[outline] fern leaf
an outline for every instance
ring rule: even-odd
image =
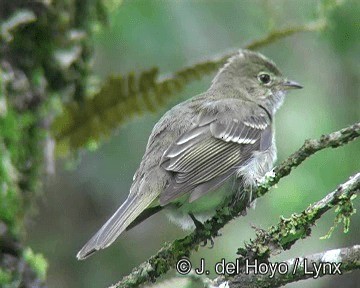
[[[159,81],[158,78],[158,69],[156,68],[143,72],[137,78],[132,72],[125,77],[119,76],[111,76],[105,81],[103,86],[98,93],[91,98],[86,100],[81,104],[73,102],[65,106],[61,115],[55,119],[52,128],[53,135],[56,141],[58,155],[63,156],[71,152],[94,143],[98,144],[103,137],[109,137],[114,129],[118,128],[122,124],[129,118],[147,111],[153,112],[165,104],[169,97],[180,91],[189,83],[217,70],[224,62],[229,57],[227,56],[217,60],[204,62],[181,70],[171,76]]]

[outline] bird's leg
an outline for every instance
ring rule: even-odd
[[[244,204],[247,200],[248,196],[248,188],[245,184],[243,177],[240,176],[239,178],[235,178],[232,189],[233,189],[234,193],[234,194],[231,200],[230,204],[233,208],[237,203],[239,203],[243,202]]]
[[[201,230],[205,228],[204,227],[203,223],[196,219],[194,215],[191,213],[189,213],[190,218],[191,218],[194,223],[195,226],[197,230]],[[214,246],[214,241],[212,236],[211,235],[210,241],[210,245],[209,249],[212,249]],[[200,245],[201,247],[205,247],[207,244],[207,239],[205,239]],[[221,236],[221,235],[218,231],[216,235],[217,236]]]
[[[194,223],[195,226],[197,230],[200,230],[204,228],[204,227],[203,223],[196,219],[194,215],[191,213],[189,213],[190,218],[191,218]]]
[[[244,177],[238,177],[234,182],[233,190],[235,191],[234,195],[230,204],[233,208],[236,205],[241,203],[243,208],[239,213],[238,216],[245,216],[247,213],[247,209],[248,207],[255,208],[255,203],[256,205],[255,198],[256,198],[254,192],[256,189],[258,183],[258,179],[255,180],[254,183],[246,183],[243,178]]]
[[[243,209],[239,212],[238,216],[245,216],[247,213],[247,209],[249,202],[249,197],[252,192],[250,191],[248,186],[244,185],[244,184],[241,179],[235,184],[239,185],[235,188],[234,188],[236,192],[235,193],[229,205],[233,207],[238,204],[241,203],[242,203]]]
[[[233,208],[236,204],[240,203],[244,203],[246,207],[247,205],[248,207],[249,199],[249,195],[252,194],[248,187],[247,187],[242,186],[238,188],[237,191],[232,200],[232,203],[230,204]]]
[[[249,190],[250,188],[249,196],[248,201],[247,199],[248,203],[247,206],[251,207],[249,208],[255,209],[256,203],[256,197],[254,197],[253,190],[256,189],[256,184],[254,185],[250,185]]]

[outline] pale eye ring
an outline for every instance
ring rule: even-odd
[[[271,82],[271,76],[267,73],[261,72],[263,73],[261,73],[258,75],[258,79],[261,83],[267,85],[265,84],[270,84]]]

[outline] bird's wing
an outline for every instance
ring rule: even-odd
[[[160,196],[160,204],[163,206],[171,202],[175,199],[191,191],[189,199],[190,202],[194,201],[209,191],[218,187],[235,172],[237,167],[251,158],[253,151],[264,151],[270,147],[272,138],[271,129],[271,120],[265,111],[256,115],[250,115],[241,119],[235,115],[229,120],[222,123],[219,119],[227,119],[220,114],[212,115],[205,115],[200,116],[197,125],[190,130],[179,137],[176,142],[169,147],[164,154],[161,161],[161,166],[172,174],[171,180],[164,192]]]

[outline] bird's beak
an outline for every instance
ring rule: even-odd
[[[284,88],[284,90],[296,89],[300,89],[304,87],[298,83],[294,81],[289,80],[285,80],[282,85]]]

